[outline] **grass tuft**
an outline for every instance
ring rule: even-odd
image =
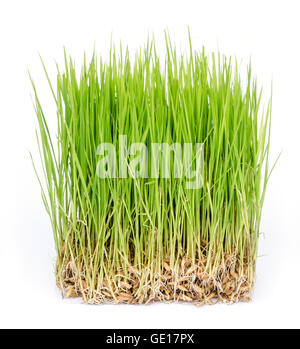
[[[166,38],[167,53],[163,62],[157,55],[154,42],[150,41],[137,53],[134,61],[130,60],[128,50],[119,55],[111,48],[109,61],[105,62],[94,54],[88,64],[85,59],[79,78],[72,59],[65,54],[65,65],[62,74],[58,69],[56,85],[52,86],[45,68],[57,111],[57,134],[50,133],[46,117],[39,101],[34,82],[35,106],[39,129],[38,144],[43,167],[42,197],[51,221],[57,253],[56,282],[67,297],[80,296],[88,303],[117,302],[128,303],[149,303],[153,301],[188,301],[200,304],[222,301],[230,303],[249,299],[254,284],[260,221],[268,176],[268,161],[270,134],[270,105],[264,113],[260,109],[261,93],[248,65],[246,82],[242,83],[237,64],[219,54],[207,56],[205,52],[190,51],[190,55],[180,55]],[[99,157],[97,150],[98,145],[105,142],[115,144],[119,161],[118,143],[120,134],[127,135],[128,143],[141,142],[150,147],[150,143],[204,143],[204,169],[203,188],[194,190],[186,189],[185,179],[175,178],[172,165],[171,178],[100,178],[95,174]]]

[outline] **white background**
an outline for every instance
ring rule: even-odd
[[[299,1],[224,1],[155,1],[74,1],[15,1],[0,1],[0,151],[1,156],[0,189],[0,327],[45,328],[259,328],[300,327],[299,313],[300,267],[299,259],[300,243],[299,219],[300,215],[299,169],[300,129],[300,88]],[[41,200],[39,188],[31,166],[29,151],[36,155],[35,129],[36,123],[31,97],[32,92],[27,73],[28,68],[37,84],[47,118],[55,120],[55,111],[39,60],[39,53],[44,58],[51,77],[55,79],[55,60],[60,64],[63,58],[63,46],[79,64],[85,50],[89,56],[94,46],[99,54],[107,54],[112,33],[116,43],[120,39],[133,50],[145,43],[148,33],[154,33],[159,43],[163,41],[163,30],[168,28],[172,39],[185,49],[189,25],[194,48],[205,46],[208,52],[219,50],[223,53],[236,56],[239,61],[248,62],[251,56],[253,68],[268,97],[273,80],[273,119],[271,161],[283,152],[270,180],[264,207],[261,228],[260,252],[255,293],[252,303],[229,306],[221,305],[200,307],[174,304],[157,304],[149,306],[110,305],[98,306],[87,306],[76,300],[63,300],[55,285],[54,271],[55,255],[50,225]]]

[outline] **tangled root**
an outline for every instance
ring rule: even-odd
[[[133,266],[128,267],[126,271],[119,270],[109,276],[102,279],[101,284],[97,279],[92,288],[88,280],[85,276],[84,270],[79,270],[75,263],[71,261],[65,263],[60,274],[57,274],[57,284],[67,298],[72,297],[82,297],[85,302],[90,304],[113,303],[140,304],[149,304],[156,301],[167,302],[189,302],[199,305],[221,303],[231,304],[240,301],[249,301],[253,286],[253,282],[249,280],[247,269],[251,267],[244,266],[241,271],[237,257],[227,256],[225,260],[219,267],[217,271],[212,275],[206,271],[206,258],[199,259],[194,262],[189,258],[183,257],[178,264],[178,268],[172,268],[168,259],[164,259],[161,272],[153,274],[149,273],[149,268],[139,270]]]

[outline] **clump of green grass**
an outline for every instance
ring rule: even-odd
[[[265,112],[260,111],[261,93],[249,67],[246,82],[242,83],[237,66],[228,58],[191,50],[189,55],[179,55],[167,38],[166,42],[167,54],[163,62],[158,58],[154,42],[148,42],[132,62],[127,51],[119,55],[112,49],[107,63],[94,54],[89,63],[85,60],[79,78],[72,60],[65,55],[64,73],[57,71],[57,86],[52,86],[46,72],[57,111],[57,135],[51,135],[47,123],[46,117],[38,98],[34,83],[35,107],[39,128],[38,142],[43,166],[44,181],[42,197],[51,221],[57,253],[56,282],[67,296],[82,296],[85,301],[91,303],[113,302],[138,303],[176,300],[190,301],[200,304],[217,301],[230,302],[249,299],[254,283],[260,220],[267,182],[270,127],[270,108]],[[150,143],[204,143],[204,173],[202,189],[188,190],[184,179],[175,178],[172,165],[171,178],[99,178],[96,173],[98,160],[97,146],[105,141],[116,145],[118,160],[120,156],[118,149],[119,135],[126,135],[128,143],[143,142],[150,148]]]

